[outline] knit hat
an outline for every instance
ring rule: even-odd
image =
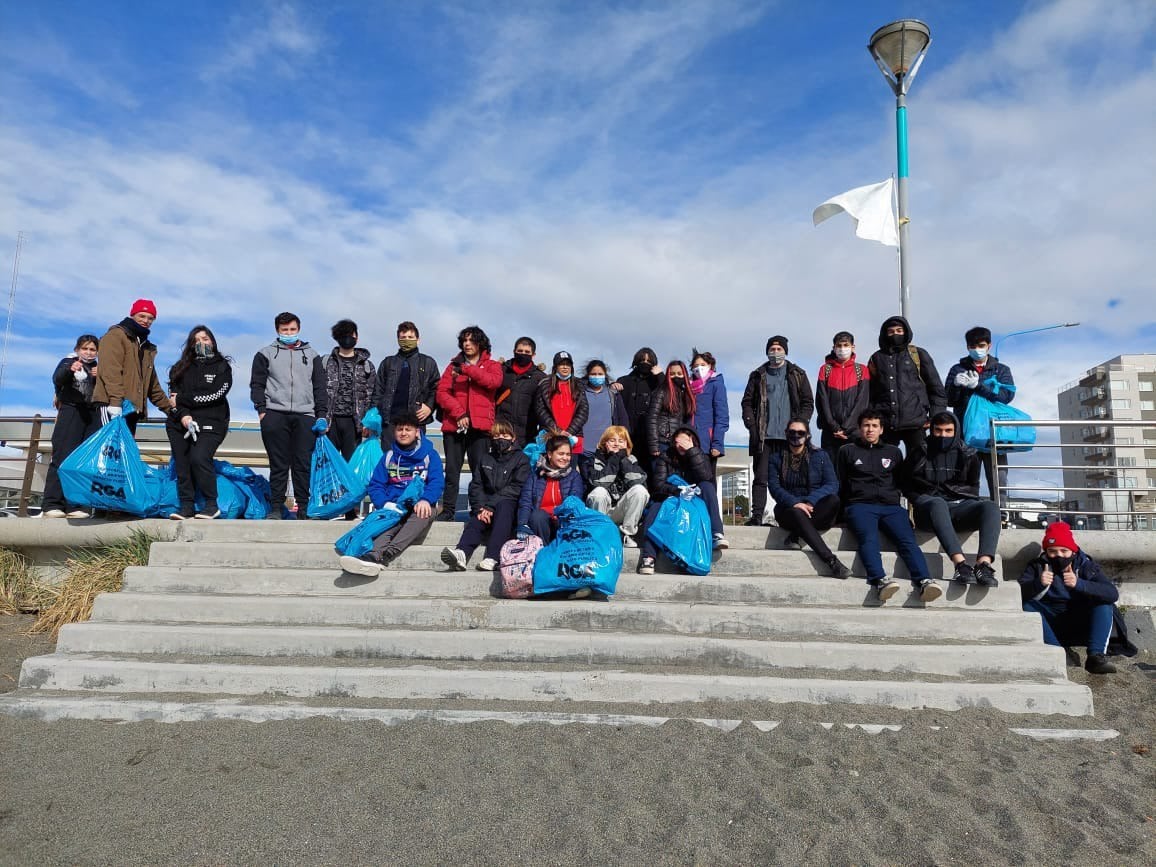
[[[780,335],[775,335],[768,339],[766,349],[769,350],[771,345],[776,343],[783,347],[784,352],[789,354],[788,339],[784,336]]]
[[[133,304],[130,310],[130,317],[142,312],[147,313],[156,319],[157,311],[154,302],[148,299],[138,299]]]
[[[553,358],[553,369],[563,364],[574,366],[572,357],[567,351],[558,351]]]
[[[855,340],[853,334],[848,331],[840,331],[834,335],[832,342],[833,345],[845,341],[855,345]]]
[[[1074,551],[1079,550],[1069,524],[1062,522],[1056,522],[1047,526],[1041,547],[1045,549],[1052,547],[1064,547]]]

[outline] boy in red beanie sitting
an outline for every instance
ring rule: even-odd
[[[1103,573],[1093,558],[1080,550],[1067,523],[1057,522],[1047,526],[1041,546],[1043,550],[1037,559],[1028,564],[1020,578],[1024,610],[1041,614],[1045,642],[1057,647],[1086,646],[1088,651],[1085,668],[1091,674],[1107,674],[1116,672],[1116,667],[1106,658],[1113,627],[1114,604],[1118,598],[1117,588]]]

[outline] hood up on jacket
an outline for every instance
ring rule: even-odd
[[[897,315],[887,318],[880,327],[878,339],[878,343],[879,349],[885,352],[893,352],[906,351],[906,349],[911,343],[913,339],[913,332],[908,321],[905,317]],[[905,340],[901,347],[892,347],[886,333],[887,329],[894,325],[902,325],[905,330]]]
[[[954,433],[945,446],[938,449],[940,453],[948,451],[952,449],[959,448],[970,449],[965,443],[962,436],[961,423],[955,414],[950,411],[945,411],[945,414],[951,416],[954,426]],[[929,444],[937,444],[937,441],[942,438],[931,435],[931,430],[929,427],[928,434],[928,438]]]

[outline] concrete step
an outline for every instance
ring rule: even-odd
[[[401,598],[490,598],[494,579],[492,573],[475,571],[455,572],[420,570],[389,571],[376,578],[350,575],[334,569],[289,569],[191,566],[151,566],[126,568],[123,590],[140,593],[153,592],[165,593],[282,595]],[[872,607],[881,605],[862,579],[837,580],[816,575],[800,577],[712,575],[707,577],[667,574],[644,576],[629,572],[621,578],[613,600],[739,603],[802,606],[806,605]],[[943,585],[944,596],[932,603],[932,607],[1011,611],[1021,611],[1019,585],[1002,583],[997,588],[967,587],[948,582]],[[923,608],[923,604],[906,583],[886,607]]]
[[[523,630],[535,629],[602,630],[672,634],[699,634],[756,638],[788,636],[881,638],[906,640],[1033,642],[1040,638],[1039,615],[1009,612],[942,610],[911,611],[900,608],[790,608],[765,605],[626,601],[603,602],[531,601],[466,598],[436,599],[200,595],[120,592],[98,596],[92,615],[93,622],[194,623]]]
[[[355,526],[354,522],[336,521],[264,521],[219,520],[215,521],[189,521],[180,523],[174,535],[177,541],[193,542],[296,543],[331,543]],[[781,548],[787,533],[776,527],[726,526],[725,533],[733,549],[761,550]],[[464,523],[436,521],[430,528],[423,543],[440,547],[456,545],[464,527]],[[833,550],[855,551],[857,547],[854,535],[842,527],[836,527],[824,533],[824,539]],[[916,538],[927,553],[937,553],[942,550],[933,534],[917,531]],[[969,554],[974,553],[977,535],[965,532],[961,537]],[[893,545],[884,536],[883,549],[894,551]]]
[[[149,566],[213,565],[217,566],[298,569],[338,568],[338,558],[332,547],[323,543],[287,543],[267,546],[236,543],[206,542],[191,544],[176,542],[157,542],[151,546]],[[716,553],[711,575],[779,575],[792,576],[817,574],[823,565],[816,555],[803,551],[733,550]],[[414,570],[449,571],[440,558],[441,548],[429,545],[418,545],[405,550],[387,571]],[[931,577],[938,578],[952,574],[947,557],[932,555],[926,558]],[[886,571],[904,580],[908,573],[896,554],[887,552],[882,557]],[[624,572],[635,572],[640,555],[638,549],[626,549],[624,553]],[[847,555],[844,561],[856,576],[866,575],[858,558]],[[658,570],[675,574],[679,570],[664,557],[659,557]],[[482,558],[481,552],[475,552],[475,561]]]
[[[487,670],[418,666],[388,668],[321,665],[267,665],[77,658],[58,654],[25,660],[19,690],[6,700],[22,703],[27,714],[27,700],[39,690],[56,690],[82,694],[139,694],[188,693],[222,696],[276,695],[280,698],[333,698],[478,701],[491,708],[495,702],[583,702],[628,705],[680,704],[709,702],[838,703],[953,710],[969,707],[995,708],[1006,713],[1092,715],[1091,691],[1062,679],[1039,683],[1027,682],[929,683],[912,680],[853,680],[680,673],[650,673],[592,669],[565,671]]]
[[[256,657],[347,658],[409,660],[419,659],[509,662],[527,665],[546,663],[613,665],[700,666],[738,670],[801,669],[823,671],[897,672],[968,678],[1053,678],[1066,676],[1063,649],[1040,644],[1003,643],[963,645],[889,642],[777,641],[740,638],[563,630],[417,630],[413,629],[301,626],[252,626],[89,622],[64,626],[56,646],[59,653],[92,653]]]

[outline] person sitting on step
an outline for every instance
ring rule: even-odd
[[[851,573],[826,544],[821,534],[832,527],[839,513],[838,480],[831,460],[826,451],[813,446],[808,422],[794,418],[786,427],[787,448],[774,451],[769,460],[768,489],[775,502],[774,513],[778,525],[789,532],[785,547],[800,549],[800,537],[825,563],[831,576],[842,579],[850,577]]]
[[[930,577],[925,557],[917,542],[905,508],[900,505],[900,491],[897,481],[904,457],[897,446],[883,442],[884,428],[880,412],[868,409],[859,415],[859,437],[839,450],[836,467],[840,482],[846,522],[858,541],[859,557],[867,571],[867,582],[876,591],[880,601],[885,602],[899,591],[899,582],[886,576],[882,560],[879,535],[880,527],[894,541],[910,575],[913,586],[924,603],[932,601],[942,596],[942,590]]]
[[[485,556],[475,567],[480,571],[492,571],[497,565],[502,545],[514,536],[519,498],[530,471],[528,458],[516,445],[516,432],[508,421],[496,420],[491,427],[489,447],[473,470],[469,489],[469,500],[471,512],[456,547],[445,547],[440,558],[455,571],[464,571],[471,554],[486,539]]]
[[[649,500],[646,484],[647,476],[633,452],[633,444],[626,426],[608,426],[600,437],[596,449],[582,465],[582,473],[589,492],[586,499],[587,506],[608,515],[620,526],[624,547],[637,548],[636,536],[639,530],[640,522]]]
[[[558,526],[554,511],[568,496],[584,497],[585,491],[581,476],[572,463],[571,435],[563,433],[555,433],[546,440],[544,451],[523,487],[519,499],[517,519],[518,526],[517,535],[521,540],[535,534],[546,544],[553,540]]]
[[[1114,605],[1119,595],[1116,587],[1092,557],[1079,548],[1067,522],[1055,522],[1046,528],[1039,557],[1028,564],[1019,578],[1024,609],[1041,615],[1044,642],[1054,646],[1085,646],[1088,653],[1084,669],[1093,674],[1116,673],[1116,667],[1106,659],[1114,622]]]
[[[375,509],[398,502],[410,481],[420,475],[424,480],[424,495],[401,522],[388,529],[374,539],[372,550],[361,557],[341,556],[340,562],[343,569],[354,574],[376,576],[428,530],[436,515],[436,505],[444,490],[444,472],[441,458],[429,441],[421,435],[421,423],[414,412],[406,411],[393,417],[390,421],[394,442],[385,453],[375,469],[368,486],[368,494]]]
[[[951,412],[944,411],[933,416],[925,450],[914,454],[906,473],[906,493],[913,506],[915,524],[918,529],[934,532],[954,565],[954,581],[965,585],[978,584],[987,587],[998,586],[993,565],[1001,528],[1001,513],[996,501],[979,497],[980,461],[977,452],[962,441],[958,421]],[[956,530],[979,530],[979,543],[974,568],[967,563]]]

